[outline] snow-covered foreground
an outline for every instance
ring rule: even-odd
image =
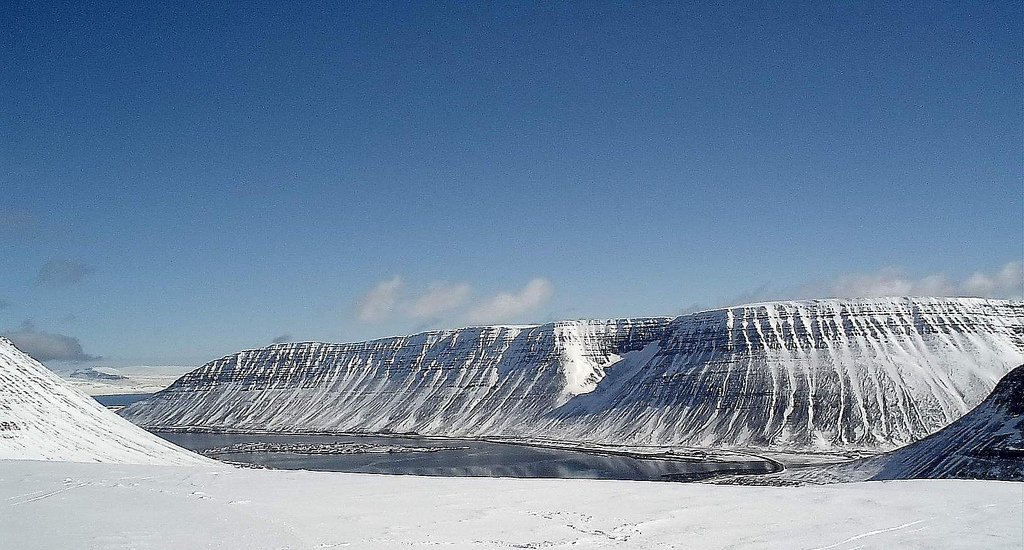
[[[938,480],[877,482],[795,487],[742,487],[644,482],[483,478],[440,478],[289,471],[240,470],[217,465],[209,468],[0,460],[0,549],[62,548],[226,548],[253,549],[438,547],[443,548],[766,548],[844,549],[861,548],[1024,548],[1024,483]]]

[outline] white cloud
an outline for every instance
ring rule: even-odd
[[[955,284],[948,279],[944,274],[933,274],[918,278],[914,278],[907,275],[901,270],[891,267],[886,267],[874,273],[841,275],[831,285],[831,294],[838,297],[914,296],[947,296],[956,294]]]
[[[894,267],[884,267],[872,273],[854,273],[841,275],[833,279],[802,284],[795,289],[776,291],[770,296],[762,299],[839,297],[843,298],[893,296],[975,296],[979,297],[1019,299],[1024,298],[1024,273],[1021,262],[1008,262],[993,273],[977,271],[965,279],[959,280],[942,273],[934,273],[916,277],[909,275],[905,270]]]
[[[390,279],[380,281],[364,294],[356,303],[357,316],[360,321],[366,323],[375,323],[380,322],[387,318],[394,309],[403,285],[402,276],[396,275]]]
[[[936,273],[914,278],[898,268],[887,267],[871,274],[854,274],[839,276],[828,288],[832,295],[839,297],[884,296],[976,296],[990,298],[1021,298],[1024,293],[1024,275],[1021,262],[1008,262],[994,273],[976,272],[964,280],[955,280],[942,273]],[[810,285],[810,289],[819,285]]]
[[[470,284],[464,282],[449,284],[435,282],[430,284],[425,292],[411,301],[405,308],[405,312],[409,317],[419,319],[433,317],[439,314],[447,312],[463,305],[469,297],[471,290]]]
[[[1024,264],[1020,262],[1008,262],[999,271],[991,275],[979,271],[973,274],[963,283],[963,290],[967,293],[973,295],[998,298],[1024,298]]]
[[[1005,299],[1024,299],[1024,267],[1021,262],[1008,262],[994,272],[977,271],[965,279],[959,280],[942,273],[934,273],[916,277],[909,275],[905,270],[894,267],[885,267],[870,273],[853,273],[840,275],[833,278],[780,287],[763,286],[753,291],[749,291],[725,300],[690,306],[682,310],[679,314],[710,308],[726,307],[762,301],[793,299],[812,299],[833,297],[844,298],[893,296],[969,296]]]
[[[430,283],[424,291],[417,294],[406,291],[404,279],[398,274],[388,279],[380,281],[364,293],[355,304],[358,319],[365,323],[377,323],[396,317],[408,320],[418,320],[431,319],[432,324],[441,321],[438,317],[448,317],[448,321],[461,317],[472,323],[488,323],[507,322],[542,305],[553,294],[553,285],[548,279],[540,277],[532,279],[519,291],[500,293],[475,304],[469,302],[473,287],[467,282],[447,283],[437,281]]]
[[[533,278],[521,291],[501,293],[479,304],[470,310],[467,317],[472,323],[491,323],[506,322],[523,313],[533,310],[549,299],[553,292],[553,285],[547,278]]]

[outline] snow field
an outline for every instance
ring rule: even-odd
[[[936,480],[855,483],[825,486],[779,487],[738,487],[695,484],[576,480],[533,480],[494,478],[441,478],[288,471],[22,461],[0,461],[0,549],[119,548],[165,549],[200,548],[279,549],[348,548],[605,548],[660,549],[684,548],[831,549],[877,548],[1018,549],[1024,546],[1024,483]]]

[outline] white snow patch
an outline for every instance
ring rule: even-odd
[[[384,549],[425,546],[449,548],[620,548],[627,549],[722,548],[751,549],[956,548],[1018,549],[1024,546],[1022,491],[1021,483],[938,480],[857,483],[844,485],[789,487],[745,487],[618,481],[416,477],[316,472],[0,461],[0,541],[7,548],[188,548],[261,549],[346,547]]]

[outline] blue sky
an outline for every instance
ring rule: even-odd
[[[691,6],[610,3],[473,5],[469,3],[233,3],[229,5],[15,2],[0,20],[0,331],[25,342],[51,363],[63,358],[109,364],[195,364],[276,339],[346,341],[477,323],[543,322],[565,318],[663,315],[760,299],[903,293],[1020,297],[1024,231],[1024,74],[1022,13],[1018,2],[800,3]]]

